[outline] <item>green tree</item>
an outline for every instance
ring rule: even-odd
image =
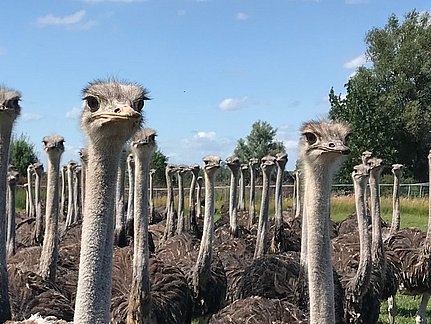
[[[28,165],[32,164],[38,161],[37,155],[35,151],[34,144],[30,142],[28,138],[25,134],[21,134],[18,138],[14,135],[12,136],[10,148],[10,155],[9,164],[14,166],[21,176],[26,176],[27,169]]]
[[[260,160],[263,157],[269,154],[275,154],[281,152],[285,152],[285,148],[283,143],[275,140],[277,129],[274,129],[268,122],[262,121],[258,121],[253,123],[251,132],[246,138],[245,140],[241,138],[238,141],[234,153],[243,163],[247,163],[251,158],[256,158]]]
[[[166,185],[165,172],[165,168],[168,162],[168,157],[166,156],[158,149],[153,155],[150,164],[150,168],[155,169],[154,179],[155,185],[161,186],[165,186]]]
[[[410,11],[402,22],[394,15],[390,16],[384,28],[373,28],[367,34],[365,39],[367,47],[366,54],[371,67],[360,67],[345,85],[347,92],[346,97],[338,96],[332,88],[329,94],[331,108],[329,114],[330,118],[350,122],[353,130],[349,145],[352,151],[353,158],[345,164],[340,174],[343,181],[350,181],[350,174],[353,165],[359,162],[359,157],[362,151],[369,150],[376,156],[383,158],[387,164],[402,163],[406,166],[406,176],[412,176],[418,181],[427,180],[427,156],[431,140],[431,46],[431,19],[429,14]]]

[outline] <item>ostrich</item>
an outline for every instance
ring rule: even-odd
[[[16,170],[12,170],[8,172],[8,187],[7,194],[8,198],[7,211],[7,253],[8,257],[9,257],[15,254],[16,243],[15,238],[16,231],[15,228],[15,219],[16,211],[15,207],[16,187],[19,177],[19,172],[15,171]]]
[[[176,233],[178,235],[182,234],[183,232],[186,228],[186,222],[184,210],[184,174],[189,171],[188,167],[184,165],[178,165],[176,169],[177,176],[178,182],[178,219]]]
[[[81,210],[83,211],[85,208],[85,199],[86,185],[85,187],[86,181],[86,177],[88,161],[88,149],[86,148],[81,148],[79,152],[81,164]]]
[[[33,242],[36,244],[41,245],[43,241],[44,221],[42,215],[42,210],[41,187],[41,179],[43,175],[44,169],[42,163],[36,162],[33,166],[35,174],[35,196],[36,216],[35,225],[33,233]]]
[[[66,221],[66,209],[67,189],[67,165],[64,165],[61,169],[61,188],[60,207],[60,214],[64,221]]]
[[[256,177],[257,168],[259,165],[259,160],[256,158],[251,158],[248,163],[249,167],[250,177],[250,192],[249,213],[248,222],[247,226],[250,230],[253,225],[256,215],[256,204],[255,199],[256,187],[255,189]]]
[[[0,322],[3,322],[11,318],[11,311],[9,298],[8,285],[7,260],[6,245],[6,202],[7,180],[9,153],[10,140],[13,124],[16,118],[19,116],[21,108],[19,104],[21,94],[15,90],[1,86],[0,87],[0,172],[0,311]]]
[[[36,217],[35,212],[35,208],[33,196],[32,181],[32,176],[34,173],[34,168],[33,164],[30,164],[27,168],[27,175],[28,191],[29,211],[29,216],[30,218],[34,218]]]
[[[260,211],[258,228],[256,240],[256,246],[254,254],[255,259],[262,256],[266,253],[267,245],[268,223],[269,196],[270,184],[270,180],[271,174],[275,167],[275,162],[276,158],[272,156],[267,156],[262,158],[261,167],[263,175],[263,183],[261,203],[261,207]]]
[[[240,168],[240,172],[239,189],[238,206],[238,210],[243,211],[245,211],[245,189],[246,187],[245,172],[248,168],[248,164],[242,164]]]
[[[122,150],[120,157],[119,165],[117,175],[116,195],[115,202],[115,223],[114,240],[114,244],[120,247],[123,247],[127,245],[126,238],[125,197],[124,199],[125,185],[125,177],[127,158],[127,147],[125,146]]]
[[[40,259],[39,272],[42,278],[51,280],[51,282],[55,282],[58,253],[58,227],[59,205],[59,190],[60,160],[64,150],[64,137],[57,135],[47,136],[43,137],[44,150],[48,157],[47,186],[46,208],[45,221],[45,231],[41,255]]]
[[[29,195],[28,189],[29,185],[30,184],[26,183],[23,185],[24,191],[25,189],[26,205],[26,215],[28,218],[30,213],[29,208],[30,208]]]
[[[174,192],[172,184],[172,176],[176,171],[176,166],[172,165],[168,165],[165,169],[166,182],[167,188],[167,215],[165,229],[164,234],[162,240],[164,241],[171,237],[175,235],[175,223],[176,213],[174,203]]]
[[[134,241],[133,266],[132,281],[126,311],[122,318],[127,317],[127,323],[190,323],[191,317],[191,302],[186,277],[176,268],[169,265],[164,265],[161,261],[153,258],[150,262],[149,256],[148,239],[148,184],[149,163],[156,148],[155,138],[156,134],[153,130],[146,128],[138,131],[134,136],[131,143],[131,150],[134,156],[135,166],[135,177],[136,183],[135,190]]]
[[[192,175],[192,179],[190,184],[189,199],[189,214],[188,219],[186,222],[187,229],[188,231],[193,230],[193,231],[197,236],[199,231],[197,227],[196,210],[196,188],[197,180],[200,170],[200,166],[196,164],[189,167],[190,170]]]
[[[197,183],[196,196],[197,205],[196,218],[199,219],[201,218],[201,195],[203,183],[203,178],[199,176],[197,179]]]
[[[144,105],[144,100],[148,99],[146,90],[135,83],[121,83],[115,80],[99,80],[89,84],[83,91],[85,103],[81,117],[81,126],[88,140],[88,150],[89,154],[84,216],[82,226],[82,234],[79,271],[74,318],[74,323],[107,323],[109,319],[109,308],[111,297],[112,271],[112,257],[114,230],[114,215],[116,178],[119,161],[119,156],[125,143],[138,129],[142,119],[141,112]]]
[[[155,219],[155,215],[154,196],[154,176],[156,172],[156,170],[154,169],[150,169],[149,172],[149,221],[150,223],[154,223]]]
[[[135,181],[134,177],[135,171],[135,163],[134,159],[133,154],[129,154],[127,157],[128,180],[128,202],[127,209],[126,224],[127,236],[132,237],[133,235],[133,227],[134,207],[134,193]],[[151,212],[150,210],[150,214],[151,216]]]
[[[400,180],[402,176],[404,165],[400,164],[393,164],[392,167],[392,172],[394,176],[393,193],[393,208],[392,223],[390,229],[390,234],[388,235],[391,235],[399,231],[400,227],[400,192],[399,194],[400,188]]]
[[[237,204],[238,206],[237,200],[238,178],[239,173],[241,166],[240,160],[236,157],[233,156],[226,159],[227,165],[231,172],[230,195],[229,205],[230,227],[230,233],[232,237],[238,237],[237,218]]]
[[[73,183],[74,187],[73,189],[74,197],[74,205],[73,224],[77,224],[82,215],[82,206],[81,201],[82,203],[81,192],[82,194],[81,187],[82,167],[78,164],[74,169],[74,179]]]
[[[366,299],[364,297],[369,288],[372,264],[371,261],[371,243],[368,232],[368,222],[366,216],[366,208],[363,196],[366,188],[369,176],[369,171],[366,165],[361,164],[354,167],[352,174],[355,194],[355,200],[359,239],[359,262],[352,257],[352,251],[348,249],[349,244],[358,242],[356,233],[345,234],[336,238],[332,241],[334,249],[333,257],[334,261],[334,266],[342,277],[341,281],[344,291],[345,298],[343,298],[344,308],[344,319],[345,323],[369,323],[366,319],[370,316],[363,313],[366,312],[373,312],[378,314],[379,303],[375,295],[374,300]]]
[[[431,295],[431,275],[430,273],[431,263],[431,196],[430,195],[429,205],[430,203],[428,223],[428,228],[426,233],[420,231],[416,229],[402,229],[392,235],[386,243],[389,259],[395,263],[399,269],[399,288],[402,293],[412,295],[422,295],[422,299],[418,310],[416,314],[416,323],[426,323],[426,313],[427,305]],[[429,179],[431,182],[431,149],[428,156],[429,168]]]
[[[275,162],[277,167],[277,174],[275,192],[275,224],[274,233],[271,246],[274,252],[281,252],[282,248],[284,245],[283,224],[282,201],[282,186],[284,170],[285,166],[287,162],[287,153],[277,153]]]
[[[191,236],[186,234],[178,235],[165,242],[160,248],[157,255],[166,262],[175,262],[185,271],[191,289],[193,294],[193,315],[201,320],[215,312],[223,306],[226,293],[226,278],[223,266],[220,260],[212,252],[214,224],[214,184],[216,172],[220,167],[220,157],[216,156],[206,156],[203,158],[204,164],[203,168],[205,180],[205,207],[204,224],[202,238],[199,246],[199,250],[196,249],[197,243]]]
[[[320,323],[335,323],[334,283],[330,249],[329,222],[329,208],[331,181],[334,174],[346,155],[350,153],[349,148],[344,144],[350,129],[347,125],[338,122],[318,121],[304,123],[301,129],[302,136],[299,144],[301,161],[305,182],[304,202],[307,206],[308,228],[309,237],[304,238],[308,241],[308,289],[310,300],[309,322],[313,324]],[[271,255],[256,259],[253,263],[263,265],[258,269],[254,270],[256,280],[265,286],[267,282],[261,274],[268,270],[272,273],[272,281],[274,285],[267,293],[288,293],[288,285],[299,288],[304,286],[301,281],[299,261],[297,257],[283,256],[278,257]],[[252,309],[247,309],[249,315],[259,316],[268,299],[264,298]],[[229,306],[229,310],[222,310],[225,322],[235,314],[237,310],[234,303]],[[270,316],[270,322],[285,322],[282,317],[276,318]],[[287,274],[294,274],[298,278],[293,278]],[[275,266],[270,268],[268,264]],[[275,298],[275,302],[281,301]],[[294,282],[298,280],[299,284]]]
[[[67,175],[68,201],[68,205],[65,225],[66,229],[70,227],[71,226],[73,222],[74,209],[75,203],[74,205],[73,182],[73,170],[77,164],[75,161],[72,160],[68,162],[67,167]]]

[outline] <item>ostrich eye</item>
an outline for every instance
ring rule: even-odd
[[[317,142],[317,138],[315,134],[311,133],[305,133],[304,135],[308,143],[309,144],[311,145]]]
[[[13,109],[17,108],[19,104],[19,99],[17,98],[13,98],[15,99],[8,100],[6,104],[6,107],[9,108]]]
[[[134,101],[133,106],[133,108],[139,112],[143,109],[144,105],[144,101],[143,99],[139,99],[139,100]]]
[[[346,135],[344,141],[345,144],[349,144],[351,138],[351,134],[350,133]]]
[[[94,112],[98,110],[99,108],[99,102],[97,98],[92,96],[89,96],[84,98],[86,100],[87,104],[91,111],[92,112]]]

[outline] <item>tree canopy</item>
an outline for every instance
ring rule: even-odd
[[[361,66],[345,85],[347,92],[347,96],[336,95],[334,89],[329,90],[330,107],[329,118],[348,121],[352,127],[352,135],[349,143],[353,158],[344,165],[341,174],[341,180],[351,181],[350,174],[353,165],[358,163],[360,154],[366,150],[385,160],[386,164],[401,163],[405,165],[407,175],[412,176],[418,181],[426,181],[428,172],[428,162],[427,157],[431,139],[431,19],[429,14],[410,11],[402,22],[394,15],[390,16],[384,28],[373,28],[367,34],[365,40],[367,46],[366,56],[371,66]]]
[[[150,163],[150,168],[155,169],[154,180],[155,184],[158,185],[162,186],[166,184],[165,173],[165,168],[167,164],[168,161],[168,157],[163,154],[158,148],[154,153],[152,157],[152,159]]]
[[[240,159],[242,163],[247,163],[252,158],[256,158],[260,160],[263,157],[269,154],[274,154],[281,152],[285,152],[285,148],[283,143],[275,140],[277,129],[274,129],[268,122],[262,121],[258,121],[253,123],[251,131],[249,135],[245,139],[241,138],[238,140],[237,145],[233,153]]]
[[[30,142],[28,138],[25,134],[21,134],[18,138],[14,134],[11,140],[9,164],[14,166],[16,170],[20,173],[21,176],[26,176],[27,168],[29,165],[34,163],[38,161],[38,158],[34,148],[34,144]]]

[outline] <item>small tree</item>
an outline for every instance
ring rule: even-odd
[[[10,147],[10,155],[9,164],[13,165],[18,172],[23,176],[26,176],[26,173],[28,165],[32,164],[38,161],[38,158],[34,148],[34,144],[30,142],[27,136],[22,133],[18,138],[13,134]]]
[[[258,121],[253,123],[251,132],[246,138],[246,140],[240,138],[238,141],[237,147],[235,148],[234,153],[243,163],[247,163],[251,158],[256,158],[260,160],[263,157],[269,154],[275,154],[281,152],[285,152],[285,148],[282,142],[275,141],[275,137],[278,129],[274,129],[268,122],[262,121]]]
[[[161,185],[165,185],[166,184],[165,173],[165,168],[167,164],[168,160],[168,158],[169,157],[165,156],[159,149],[153,154],[152,159],[149,167],[156,170],[154,177],[154,180],[155,184]]]

